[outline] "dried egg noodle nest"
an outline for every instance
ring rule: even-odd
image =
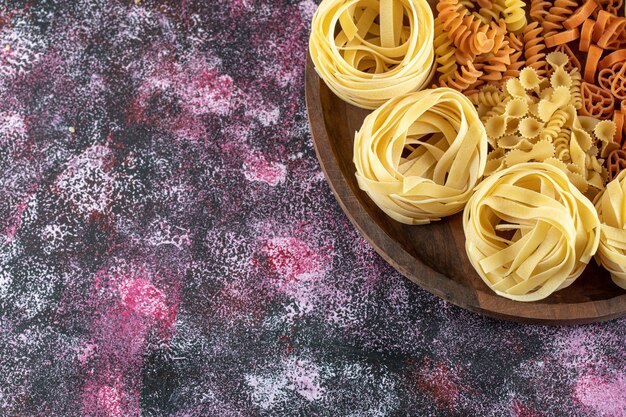
[[[359,185],[385,213],[396,220],[406,224],[424,224],[461,211],[475,187],[482,178],[487,158],[487,136],[476,110],[468,98],[456,91],[448,88],[439,88],[409,94],[390,100],[366,117],[361,128],[355,135],[354,148],[354,161],[357,171],[356,176]]]
[[[311,58],[319,75],[336,95],[346,102],[364,108],[375,109],[388,99],[426,87],[434,73],[434,20],[431,8],[426,0],[322,0],[313,18],[309,46]],[[374,22],[378,16],[380,24]]]
[[[613,281],[619,286],[626,289],[626,176],[626,170],[622,170],[616,178],[608,184],[605,190],[598,197],[596,201],[596,207],[601,223],[600,242],[596,258],[611,274]]]
[[[598,248],[600,236],[600,223],[594,206],[568,179],[560,169],[549,164],[536,162],[519,164],[494,174],[481,183],[465,208],[463,220],[467,254],[472,264],[485,283],[500,296],[519,301],[536,301],[572,284],[581,273]]]

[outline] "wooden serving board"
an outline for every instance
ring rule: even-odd
[[[370,112],[345,103],[333,94],[317,75],[309,55],[306,67],[306,98],[308,114],[317,156],[327,179],[341,207],[351,221],[382,257],[406,277],[426,290],[460,307],[492,317],[520,322],[561,325],[589,323],[612,319],[626,314],[626,292],[611,281],[609,273],[592,260],[582,275],[569,287],[560,291],[541,301],[528,303],[517,302],[498,296],[487,287],[471,266],[465,251],[465,242],[461,214],[424,226],[408,226],[395,221],[380,210],[358,186],[355,176],[356,169],[352,160],[354,134],[360,127],[364,118]]]

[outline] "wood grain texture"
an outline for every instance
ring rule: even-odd
[[[612,319],[626,314],[626,292],[611,281],[609,274],[592,260],[581,277],[572,285],[539,302],[521,303],[498,296],[486,286],[471,266],[465,251],[461,214],[424,226],[408,226],[395,221],[382,212],[358,186],[354,175],[356,170],[352,160],[354,132],[360,128],[364,118],[369,112],[347,104],[335,96],[317,76],[309,55],[306,70],[306,98],[309,120],[318,159],[329,183],[341,207],[351,221],[382,257],[406,277],[426,290],[456,305],[491,317],[521,322],[559,325],[588,323]]]

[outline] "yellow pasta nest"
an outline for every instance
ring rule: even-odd
[[[439,88],[409,94],[390,100],[366,117],[361,128],[355,135],[354,148],[354,162],[356,166],[358,184],[384,212],[396,220],[408,224],[424,224],[461,211],[475,187],[482,178],[487,158],[487,135],[474,106],[469,99],[457,91],[447,88]]]
[[[619,286],[626,289],[626,179],[626,170],[622,170],[616,178],[607,184],[606,188],[596,201],[596,207],[601,223],[600,243],[596,257],[598,261],[609,271],[614,282]]]
[[[568,179],[565,173],[553,165],[537,162],[520,164],[496,173],[484,180],[468,202],[464,212],[463,225],[466,238],[466,251],[472,264],[485,283],[500,296],[519,301],[536,301],[570,285],[581,274],[598,247],[600,236],[600,222],[594,206]]]
[[[391,98],[423,88],[429,83],[434,71],[434,20],[432,11],[426,0],[322,0],[313,18],[309,47],[312,60],[319,75],[336,95],[347,102],[363,108],[374,109]]]

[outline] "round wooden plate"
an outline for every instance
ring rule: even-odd
[[[608,320],[626,314],[626,292],[611,281],[609,273],[592,260],[581,277],[570,286],[539,302],[525,303],[513,301],[498,296],[487,287],[470,264],[464,248],[465,241],[460,214],[426,226],[408,226],[395,221],[382,212],[358,186],[354,174],[356,170],[352,160],[354,134],[369,111],[346,104],[332,93],[317,75],[309,55],[306,67],[306,98],[308,114],[317,156],[327,179],[341,207],[351,221],[382,257],[406,277],[426,290],[456,305],[491,317],[521,322],[562,325],[587,323]]]

